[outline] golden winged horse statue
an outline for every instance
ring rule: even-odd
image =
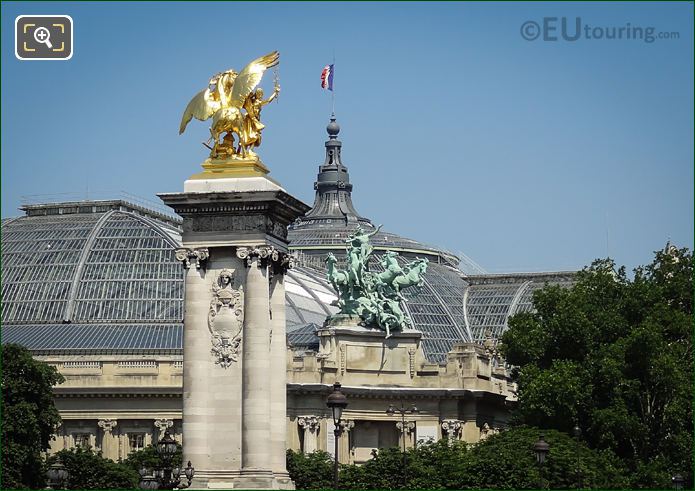
[[[179,134],[183,133],[193,117],[202,121],[212,118],[208,143],[212,142],[210,155],[212,159],[225,158],[258,159],[252,149],[260,145],[261,139],[261,132],[264,126],[260,121],[261,108],[276,98],[280,90],[276,79],[273,94],[267,99],[263,100],[263,91],[258,86],[266,70],[279,64],[279,53],[274,51],[251,62],[239,73],[231,69],[217,74],[210,79],[208,86],[193,97],[184,111],[180,125]],[[234,134],[237,138],[235,149]],[[219,141],[224,132],[225,136]]]

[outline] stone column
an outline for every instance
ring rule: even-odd
[[[102,429],[102,453],[104,457],[116,461],[120,458],[119,451],[118,438],[113,431],[117,425],[117,420],[110,419],[98,420],[98,427]]]
[[[339,444],[339,459],[340,463],[349,464],[353,464],[354,457],[350,443],[350,432],[355,426],[355,422],[352,420],[343,420],[341,423],[341,432]]]
[[[149,431],[145,432],[144,437],[144,446],[146,447],[152,444],[153,442],[153,431],[150,429]]]
[[[477,404],[475,399],[465,400],[463,402],[461,414],[462,430],[461,429],[462,440],[468,443],[475,443],[479,440],[480,432],[476,422],[477,418]]]
[[[283,479],[289,482],[289,475],[286,469],[286,454],[287,444],[286,440],[287,426],[286,410],[287,406],[287,393],[286,389],[287,377],[286,313],[284,278],[285,270],[292,266],[290,255],[280,255],[272,264],[272,277],[270,287],[270,315],[271,331],[270,348],[271,364],[270,369],[273,376],[270,380],[270,411],[273,416],[270,420],[271,456],[272,470],[277,479]]]
[[[183,462],[192,461],[199,472],[210,468],[210,454],[208,446],[208,426],[212,424],[212,409],[209,403],[209,394],[212,389],[209,385],[210,343],[206,321],[209,305],[209,284],[205,280],[205,274],[209,253],[206,248],[191,249],[183,248],[176,250],[176,256],[182,263],[186,271],[185,277],[184,326],[183,340],[185,349],[183,355],[183,412],[186,416],[183,423],[183,436],[187,443],[184,449]],[[204,473],[198,472],[198,476]]]
[[[307,454],[318,450],[318,434],[320,426],[321,418],[314,416],[302,416],[297,419],[298,424],[303,430],[303,453]]]
[[[399,443],[401,449],[404,441],[406,447],[413,447],[413,443],[411,435],[415,433],[416,426],[415,422],[405,420],[405,428],[401,422],[396,422],[396,426],[399,431],[401,435],[401,440]]]
[[[242,465],[241,474],[253,479],[272,476],[270,458],[270,432],[268,427],[271,421],[270,406],[270,389],[271,385],[270,368],[270,328],[268,249],[264,247],[251,249],[245,248],[237,248],[237,256],[246,261],[247,273],[244,297],[244,324],[242,344],[243,361],[242,366]]]
[[[182,251],[178,254],[188,269],[186,280],[184,326],[184,380],[183,431],[184,463],[190,460],[196,471],[192,489],[288,489],[294,487],[285,470],[286,426],[286,354],[284,334],[284,288],[281,272],[274,265],[284,259],[288,247],[287,226],[308,210],[308,206],[289,195],[275,182],[263,176],[209,175],[193,176],[184,183],[184,193],[159,194],[163,201],[183,217]],[[209,251],[209,260],[200,269],[197,251]],[[271,301],[271,266],[277,277],[272,280],[273,297]]]
[[[126,435],[122,433],[117,434],[118,448],[118,456],[119,460],[125,459],[127,456],[127,447],[128,443],[126,437]]]

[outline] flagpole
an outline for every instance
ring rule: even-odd
[[[332,112],[331,117],[335,119],[335,87],[333,83],[333,87],[331,91],[332,97]],[[333,47],[333,73],[335,69],[335,50]]]

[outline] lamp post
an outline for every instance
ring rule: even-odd
[[[398,412],[401,416],[401,430],[402,444],[403,466],[403,487],[407,487],[407,465],[406,442],[406,423],[405,418],[406,414],[416,414],[420,412],[414,403],[410,408],[405,408],[403,401],[401,401],[401,405],[399,409],[392,404],[391,403],[385,413],[393,417]]]
[[[53,489],[63,489],[69,477],[69,472],[66,470],[59,457],[58,457],[55,463],[52,464],[46,472],[47,481],[48,486]]]
[[[173,462],[173,458],[177,451],[177,442],[172,438],[167,428],[161,440],[156,445],[157,453],[161,463],[151,472],[145,467],[141,468],[139,472],[141,478],[138,486],[142,489],[182,489],[190,486],[194,475],[194,469],[189,460],[186,468],[174,467]],[[182,484],[181,479],[181,471],[187,479],[187,484]]]
[[[339,382],[335,382],[333,386],[333,392],[327,397],[326,404],[331,411],[334,425],[334,468],[333,473],[334,489],[338,489],[339,448],[339,439],[341,432],[341,419],[343,410],[348,406],[347,398],[341,391],[341,385]]]
[[[672,482],[672,488],[675,490],[681,490],[683,489],[684,481],[685,481],[681,474],[677,474],[673,476],[671,480]]]
[[[583,487],[583,475],[581,467],[581,454],[579,446],[580,442],[581,434],[581,428],[576,424],[573,429],[573,434],[575,438],[577,445],[577,456],[576,471],[578,480],[578,484],[580,491]]]
[[[537,463],[539,464],[540,471],[540,480],[539,487],[545,488],[543,481],[542,474],[542,470],[547,456],[549,452],[550,447],[548,443],[544,440],[544,434],[541,433],[539,436],[539,440],[533,445],[533,449]]]

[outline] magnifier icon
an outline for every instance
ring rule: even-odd
[[[50,32],[47,28],[43,27],[38,27],[34,32],[33,36],[36,42],[44,44],[50,49],[52,49],[52,44],[50,41]]]

